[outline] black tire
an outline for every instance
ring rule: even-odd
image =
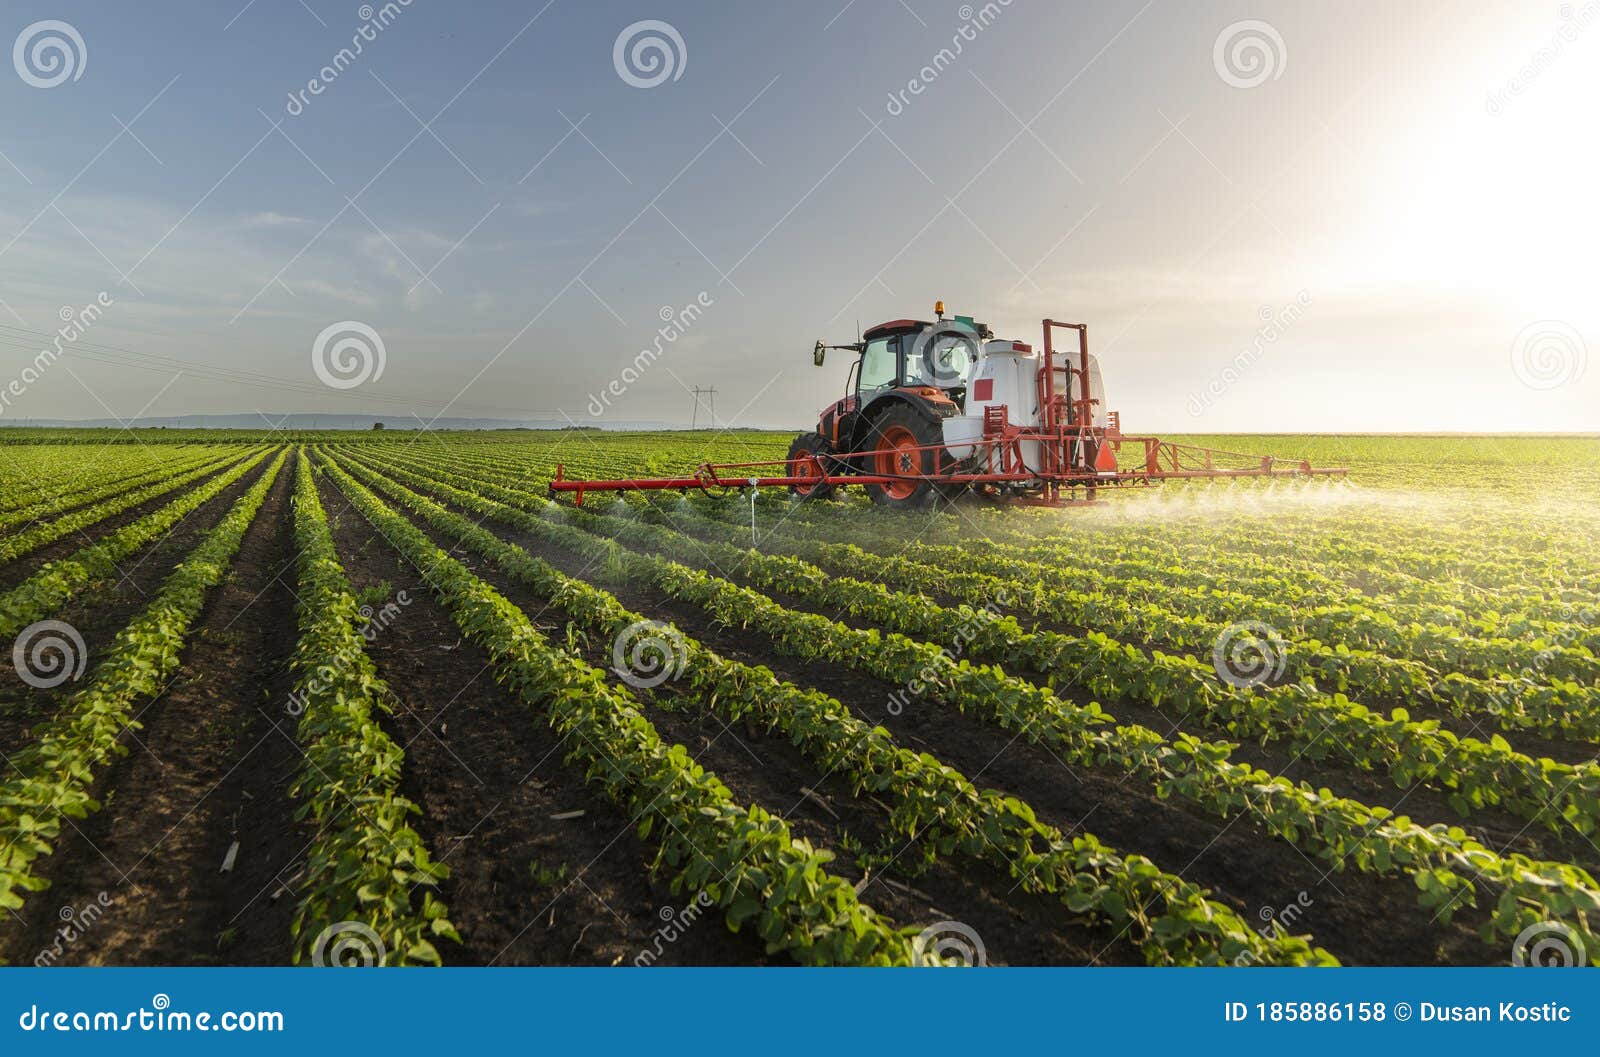
[[[825,439],[815,432],[800,434],[791,444],[787,458],[792,461],[806,454],[814,455],[826,467],[830,467],[831,461],[828,457],[831,453],[830,447]],[[827,500],[835,495],[837,488],[831,484],[820,484],[809,487],[790,485],[789,492],[798,498],[809,500]],[[804,472],[803,467],[790,466],[790,476],[799,475]]]
[[[872,421],[861,450],[869,452],[910,444],[915,448],[943,445],[943,435],[940,426],[902,404],[887,409]],[[887,484],[869,484],[865,486],[872,501],[880,507],[905,510],[926,510],[946,499],[945,490],[949,488],[929,481],[904,481]],[[943,450],[936,447],[931,450],[912,450],[900,455],[868,457],[860,460],[862,473],[872,475],[902,474],[912,476],[936,473]]]

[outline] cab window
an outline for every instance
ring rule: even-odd
[[[859,380],[859,391],[864,395],[895,387],[898,373],[896,338],[879,338],[868,342],[862,355]]]

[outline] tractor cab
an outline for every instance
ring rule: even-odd
[[[826,345],[819,340],[814,349],[814,362],[821,367],[829,348],[858,354],[847,376],[843,398],[823,410],[817,431],[836,452],[855,449],[861,427],[891,404],[907,405],[934,423],[960,413],[965,406],[969,381],[981,356],[984,342],[994,337],[988,326],[963,315],[945,319],[943,302],[936,303],[936,321],[897,319],[867,329],[860,342],[847,345]]]
[[[941,444],[943,421],[961,414],[967,400],[968,383],[982,355],[983,343],[994,336],[987,326],[964,316],[946,318],[942,301],[935,304],[936,321],[897,319],[869,328],[856,344],[827,346],[819,340],[814,349],[814,364],[822,366],[828,349],[854,352],[858,356],[847,377],[844,396],[821,412],[816,433],[797,438],[791,458],[803,451],[816,455],[847,456],[840,461],[859,472],[886,472],[885,467],[863,465],[863,457],[847,458],[851,453],[872,452],[890,446],[902,452],[891,460],[906,476],[927,474],[938,459],[931,449]],[[880,487],[882,501],[904,500],[927,489],[910,481]]]
[[[981,343],[989,331],[967,318],[945,321],[897,320],[874,327],[864,335],[860,360],[846,389],[857,397],[859,406],[864,407],[881,394],[897,390],[913,392],[959,406],[964,402],[968,380],[981,352]]]

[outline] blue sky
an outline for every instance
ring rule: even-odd
[[[1366,5],[994,2],[989,8],[923,0],[802,3],[409,3],[319,95],[289,102],[367,23],[359,4],[327,0],[136,4],[17,0],[5,6],[6,41],[46,19],[67,23],[82,37],[81,75],[49,88],[0,76],[0,326],[0,382],[23,369],[66,307],[113,300],[83,341],[4,409],[3,418],[411,409],[421,414],[592,418],[590,400],[656,339],[663,309],[708,304],[600,420],[688,420],[692,385],[716,385],[719,419],[741,425],[801,426],[842,387],[844,364],[812,369],[810,342],[851,340],[858,323],[928,312],[935,298],[1031,342],[1042,316],[1086,320],[1128,429],[1600,429],[1594,247],[1600,216],[1593,188],[1600,24],[1595,4]],[[345,320],[368,325],[384,342],[384,373],[348,390],[323,386],[312,366],[317,336]],[[651,87],[629,85],[612,61],[619,34],[642,19],[671,25],[674,75]],[[1266,78],[1218,68],[1218,37],[1248,19],[1266,23]],[[290,380],[288,389],[120,363],[115,348]]]

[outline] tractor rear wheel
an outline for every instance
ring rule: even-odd
[[[936,473],[941,460],[943,439],[941,427],[903,405],[887,409],[872,424],[862,450],[875,453],[862,460],[862,472],[869,475],[902,477],[906,479],[880,484],[868,484],[866,488],[872,501],[879,506],[898,509],[927,509],[944,496],[940,484],[915,477]]]
[[[787,474],[794,477],[816,477],[819,483],[804,485],[791,485],[789,489],[792,495],[802,499],[823,500],[832,498],[836,491],[836,485],[821,483],[817,462],[826,467],[829,463],[830,448],[825,438],[814,432],[800,434],[791,444],[788,456],[790,463]],[[814,456],[816,462],[804,459],[806,455]]]

